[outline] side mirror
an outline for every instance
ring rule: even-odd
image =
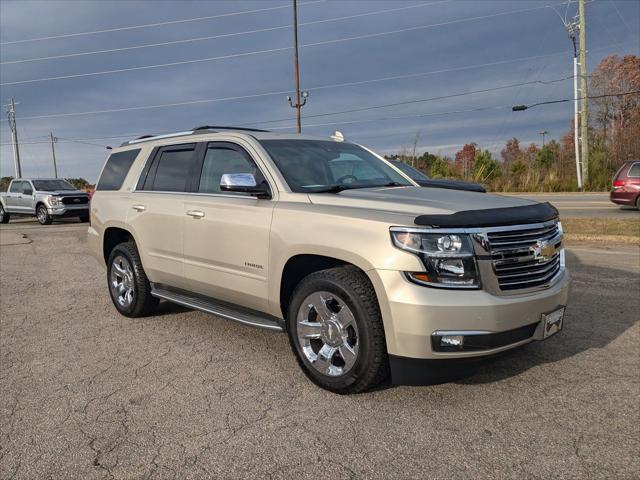
[[[230,173],[221,175],[220,186],[221,191],[244,193],[254,195],[259,198],[272,198],[268,187],[263,181],[259,186],[256,182],[254,175],[250,173]]]

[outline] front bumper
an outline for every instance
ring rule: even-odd
[[[49,215],[57,217],[82,216],[89,215],[89,204],[77,206],[66,205],[64,206],[48,206],[47,208]]]
[[[541,315],[567,304],[569,281],[569,274],[564,270],[554,285],[547,289],[528,294],[497,296],[482,290],[453,290],[430,288],[410,283],[401,272],[388,270],[374,270],[369,272],[379,298],[384,322],[388,353],[393,356],[417,359],[443,359],[480,357],[493,354],[543,338]],[[497,347],[475,349],[468,351],[435,351],[432,347],[432,339],[435,333],[442,331],[479,331],[500,334],[500,338],[510,338],[508,333],[518,329],[528,332],[525,336],[514,336],[514,343],[502,342]]]

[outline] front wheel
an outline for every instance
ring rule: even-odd
[[[373,287],[365,274],[354,267],[339,267],[314,273],[303,279],[294,291],[288,310],[287,328],[291,345],[301,367],[308,378],[321,387],[330,391],[342,394],[357,393],[373,388],[388,378],[389,371],[384,330],[378,302]]]
[[[89,218],[90,218],[88,214],[82,214],[84,215],[80,215],[79,218],[80,222],[87,223],[85,222],[89,222]]]
[[[46,206],[45,206],[41,204],[37,207],[36,214],[38,221],[41,225],[50,225],[52,222],[52,218],[47,209]]]
[[[636,199],[635,206],[636,204],[636,209],[640,211],[640,194]]]
[[[5,224],[9,222],[10,218],[10,214],[5,211],[3,206],[0,203],[0,224]]]

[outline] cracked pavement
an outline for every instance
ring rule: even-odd
[[[50,479],[353,478],[617,478],[640,477],[639,367],[640,255],[637,246],[572,245],[567,256],[573,284],[563,332],[547,341],[534,343],[482,363],[474,374],[445,384],[420,387],[391,387],[355,396],[339,396],[317,389],[299,370],[285,335],[256,329],[165,303],[156,317],[129,319],[118,315],[109,298],[104,270],[88,253],[85,238],[86,225],[19,228],[10,231],[24,233],[31,243],[8,242],[0,248],[0,479]]]

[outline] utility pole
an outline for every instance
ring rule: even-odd
[[[11,98],[7,107],[7,114],[10,127],[12,134],[12,144],[13,148],[14,160],[15,172],[16,178],[21,178],[21,170],[19,150],[17,127],[16,123],[15,114],[15,103],[13,98]]]
[[[582,190],[583,186],[582,177],[582,169],[580,157],[580,135],[579,104],[578,69],[578,58],[577,37],[579,29],[579,21],[575,21],[570,23],[566,23],[565,26],[573,47],[573,75],[574,97],[574,144],[576,168],[577,185],[579,190]]]
[[[287,98],[292,108],[296,108],[297,129],[297,133],[301,134],[301,107],[305,105],[308,97],[308,92],[301,92],[300,89],[299,64],[298,47],[298,33],[297,10],[297,0],[293,0],[293,20],[294,42],[294,71],[296,87],[296,103],[294,105],[290,96]],[[303,100],[301,104],[301,96]]]
[[[581,84],[581,125],[582,159],[582,178],[585,185],[588,181],[589,175],[589,161],[588,138],[588,114],[587,110],[588,106],[586,51],[586,29],[585,6],[585,0],[579,0],[579,34],[580,56]]]
[[[544,148],[545,144],[545,137],[549,132],[545,130],[542,131],[538,133],[542,136],[542,145]]]
[[[54,137],[52,132],[50,132],[51,145],[53,162],[54,170],[54,178],[58,178],[57,168],[55,151],[55,147],[54,145],[56,141],[57,143],[57,137]]]

